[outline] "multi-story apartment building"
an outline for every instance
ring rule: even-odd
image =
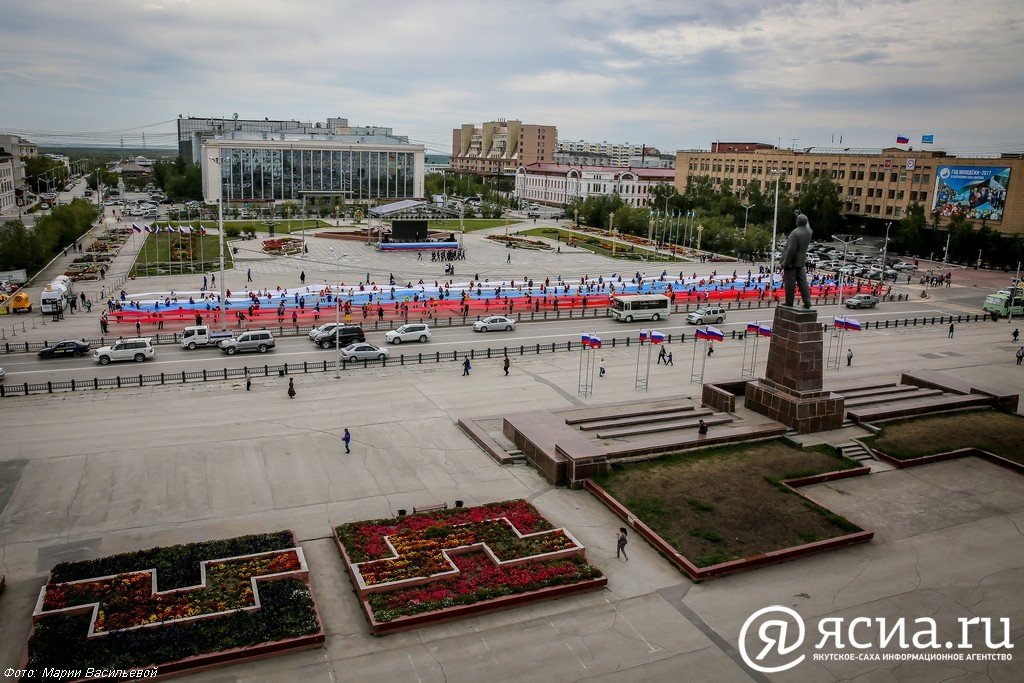
[[[399,137],[409,142],[404,136],[394,136],[391,128],[374,126],[352,127],[346,118],[332,117],[323,122],[303,122],[296,120],[244,119],[234,118],[212,118],[184,117],[180,115],[177,121],[178,143],[179,153],[187,163],[195,163],[199,161],[199,154],[204,139],[232,132],[246,133],[277,134],[281,133],[322,135],[327,134],[343,135]]]
[[[15,185],[14,181],[15,167],[15,159],[13,155],[0,153],[0,215],[15,208],[16,204]]]
[[[0,154],[6,154],[13,157],[13,182],[16,190],[21,191],[25,184],[25,160],[38,156],[38,149],[37,145],[17,135],[9,134],[0,135]]]
[[[551,125],[524,124],[519,120],[501,120],[486,122],[478,127],[471,123],[453,130],[450,168],[455,171],[475,173],[483,175],[513,174],[519,166],[537,163],[551,163],[557,143],[557,128]]]
[[[423,197],[424,146],[408,143],[407,138],[378,135],[313,135],[230,132],[225,135],[204,139],[200,157],[203,176],[204,199],[209,202],[270,202],[284,200],[296,201],[308,196],[335,196],[353,200],[404,199]]]
[[[521,199],[551,206],[560,206],[575,198],[586,198],[616,193],[631,206],[642,206],[648,202],[652,188],[660,183],[673,184],[675,173],[674,169],[630,168],[602,166],[577,166],[538,163],[519,167],[516,172],[515,195]]]
[[[1013,177],[1024,175],[1024,158],[985,158],[947,156],[943,151],[924,151],[895,148],[859,148],[815,147],[802,150],[780,149],[757,143],[717,143],[723,151],[679,151],[676,158],[675,185],[680,192],[684,191],[691,177],[708,175],[718,188],[728,179],[733,190],[741,195],[748,182],[759,180],[763,189],[773,184],[778,176],[782,192],[797,193],[805,179],[816,173],[827,173],[838,186],[842,210],[847,216],[884,220],[900,220],[914,202],[923,205],[927,213],[937,212],[940,227],[954,211],[962,211],[972,220],[985,222],[995,230],[1005,233],[1024,233],[1024,189],[1020,188],[1022,180],[1010,182]]]
[[[624,166],[629,166],[631,158],[644,156],[644,145],[635,145],[629,142],[618,144],[605,141],[599,142],[560,140],[557,147],[557,151],[565,154],[584,153],[593,154],[608,158],[611,163],[599,165]]]
[[[657,148],[649,147],[639,147],[630,155],[624,157],[618,154],[590,151],[578,151],[572,148],[580,143],[567,143],[564,148],[560,141],[559,148],[554,154],[553,159],[554,163],[564,165],[621,167],[674,168],[675,160],[675,154],[661,154]]]

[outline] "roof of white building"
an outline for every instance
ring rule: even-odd
[[[574,170],[579,172],[612,173],[617,178],[623,174],[630,173],[642,179],[655,179],[670,180],[675,178],[675,169],[659,168],[592,166],[545,163],[536,163],[519,167],[527,173],[554,175],[567,175]]]

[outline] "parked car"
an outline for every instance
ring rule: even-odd
[[[410,323],[401,326],[395,330],[388,331],[385,335],[385,338],[388,343],[398,344],[403,342],[412,341],[426,342],[430,339],[431,333],[428,325],[420,323]]]
[[[219,347],[229,355],[240,352],[257,351],[262,354],[275,347],[276,343],[274,338],[271,332],[267,330],[256,330],[245,332],[232,339],[227,339],[220,342]]]
[[[93,354],[94,360],[102,365],[106,365],[114,361],[129,361],[142,362],[156,354],[150,338],[130,338],[116,341],[112,345],[99,348]]]
[[[846,307],[851,309],[860,308],[874,308],[880,300],[877,296],[870,294],[858,294],[844,301]]]
[[[895,270],[899,271],[903,271],[907,272],[916,270],[917,266],[911,262],[902,261],[897,263],[892,266]]]
[[[365,342],[365,334],[363,328],[357,325],[350,325],[329,323],[313,329],[308,335],[311,341],[325,349],[334,348],[336,344],[345,347],[357,342]]]
[[[488,332],[494,330],[498,330],[511,331],[515,329],[516,325],[516,321],[505,316],[491,316],[486,318],[476,321],[473,326],[474,331],[481,332]]]
[[[6,376],[6,372],[4,368],[0,367],[0,383],[4,380]]]
[[[52,358],[60,356],[67,356],[80,357],[90,350],[90,344],[86,342],[75,340],[65,340],[44,348],[40,350],[37,354],[39,358],[44,359]]]
[[[340,354],[343,361],[364,360],[386,360],[390,353],[388,349],[364,342],[362,343],[354,343],[340,350]]]
[[[540,218],[541,216],[542,215],[538,212],[534,211],[531,211],[527,212],[527,218]]]
[[[685,320],[689,323],[694,324],[722,323],[726,318],[726,308],[719,306],[701,307],[695,311],[688,314]]]

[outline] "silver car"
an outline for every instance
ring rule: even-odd
[[[343,361],[364,360],[386,360],[389,356],[389,349],[363,342],[352,344],[340,350],[340,354]]]
[[[516,325],[516,321],[506,316],[491,316],[475,322],[473,327],[474,331],[481,332],[488,332],[494,330],[498,330],[511,331],[515,329]]]

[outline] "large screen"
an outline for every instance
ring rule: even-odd
[[[940,216],[948,217],[959,211],[963,211],[967,218],[994,221],[1001,221],[1004,209],[1011,168],[1000,166],[940,166],[938,170],[932,208],[939,211]]]

